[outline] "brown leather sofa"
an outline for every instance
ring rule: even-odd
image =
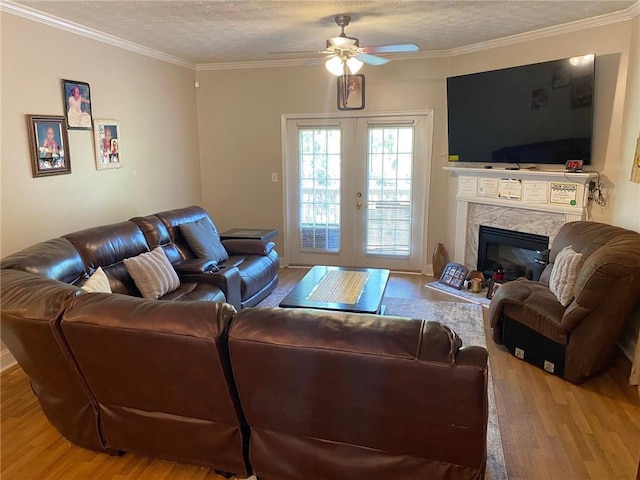
[[[204,219],[210,222],[216,232],[213,222],[205,210],[197,205],[147,216],[134,218],[129,221],[95,227],[68,234],[34,245],[3,259],[0,264],[1,269],[18,269],[79,286],[100,266],[108,277],[112,292],[141,297],[140,293],[122,260],[144,253],[161,246],[181,279],[180,287],[162,297],[161,300],[205,300],[228,302],[238,309],[260,303],[278,284],[279,257],[272,242],[256,240],[225,240],[221,243],[229,253],[229,258],[223,262],[217,263],[205,258],[197,258],[180,232],[178,225]]]
[[[200,283],[204,281],[219,286],[225,294],[226,302],[235,306],[237,310],[247,307],[254,306],[267,296],[278,284],[279,257],[272,242],[248,239],[228,239],[221,241],[230,258],[216,264],[219,270],[212,275],[201,275],[208,268],[194,254],[179,229],[180,225],[204,219],[210,219],[206,211],[199,207],[193,206],[185,208],[161,212],[150,216],[132,218],[131,221],[137,224],[143,232],[150,249],[161,246],[184,280]]]
[[[273,480],[383,478],[390,480],[412,474],[427,478],[483,479],[486,456],[487,395],[487,352],[482,347],[461,347],[461,340],[445,326],[417,320],[293,309],[235,309],[225,300],[236,299],[242,308],[266,296],[276,283],[277,256],[269,242],[224,241],[230,257],[214,272],[209,261],[196,257],[180,234],[180,223],[208,217],[200,207],[191,207],[76,232],[38,244],[4,258],[0,264],[0,315],[2,339],[26,373],[45,415],[63,436],[80,446],[109,453],[133,452],[211,467],[221,472],[244,476],[255,470],[261,478]],[[146,251],[160,245],[181,276],[181,287],[158,300],[142,299],[122,260]],[[79,287],[98,266],[106,273],[113,293],[87,293]]]
[[[462,341],[444,325],[405,318],[296,309],[245,309],[236,314],[230,305],[218,302],[167,302],[106,293],[86,293],[68,285],[25,272],[4,269],[2,275],[2,337],[25,370],[48,418],[66,438],[82,446],[111,452],[134,452],[208,466],[222,472],[244,476],[253,473],[263,480],[319,480],[377,478],[483,479],[486,459],[487,397],[487,351],[479,346],[461,347]]]
[[[403,318],[294,309],[249,309],[241,311],[231,324],[229,339],[230,358],[241,404],[250,429],[249,456],[254,473],[261,479],[285,480],[440,479],[483,479],[486,459],[487,397],[487,350],[477,346],[461,348],[461,340],[448,328],[437,323]]]
[[[613,353],[622,330],[640,296],[640,233],[601,223],[581,221],[568,223],[562,226],[552,245],[548,264],[537,282],[522,278],[502,285],[493,296],[489,311],[493,339],[496,343],[505,345],[512,353],[535,365],[576,384],[580,383],[606,366]],[[578,273],[572,299],[565,308],[548,287],[557,255],[567,246],[582,254],[584,261]]]

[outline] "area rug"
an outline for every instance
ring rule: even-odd
[[[383,304],[386,308],[385,315],[390,316],[397,316],[436,321],[447,325],[459,335],[463,342],[463,346],[474,345],[486,347],[486,339],[483,326],[482,307],[478,304],[389,297],[384,297]],[[487,463],[485,480],[507,480],[507,475],[501,438],[495,402],[491,371],[489,371],[488,397],[489,401],[489,415],[487,431]],[[278,286],[269,296],[256,307],[276,307],[280,302],[293,287],[290,285],[286,287]]]
[[[488,307],[491,300],[486,298],[487,288],[483,288],[480,293],[474,293],[464,287],[459,290],[449,286],[436,282],[430,282],[425,285],[426,287],[453,295],[459,298],[467,300]]]

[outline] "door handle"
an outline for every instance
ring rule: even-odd
[[[362,206],[362,202],[357,202],[356,205],[357,209],[360,209]]]

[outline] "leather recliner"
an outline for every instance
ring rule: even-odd
[[[257,240],[229,239],[223,240],[222,244],[229,254],[229,258],[217,264],[217,275],[209,275],[206,271],[193,267],[196,257],[180,230],[180,225],[204,219],[210,221],[215,231],[215,226],[205,210],[196,205],[184,208],[161,212],[145,217],[137,217],[130,219],[141,228],[151,249],[161,246],[182,277],[188,281],[211,283],[218,285],[225,293],[226,301],[239,309],[254,306],[267,296],[278,285],[279,258],[273,242]]]
[[[552,245],[548,264],[537,282],[522,278],[503,284],[496,292],[491,301],[489,312],[493,341],[506,346],[511,353],[577,385],[605,367],[612,356],[621,332],[640,296],[640,234],[623,228],[595,222],[580,221],[567,223],[561,227]],[[549,284],[556,257],[567,245],[582,254],[584,260],[576,280],[573,300],[565,308],[550,290]]]

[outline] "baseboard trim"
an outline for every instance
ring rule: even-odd
[[[15,359],[7,348],[0,353],[0,372],[2,372],[13,366],[17,364]]]

